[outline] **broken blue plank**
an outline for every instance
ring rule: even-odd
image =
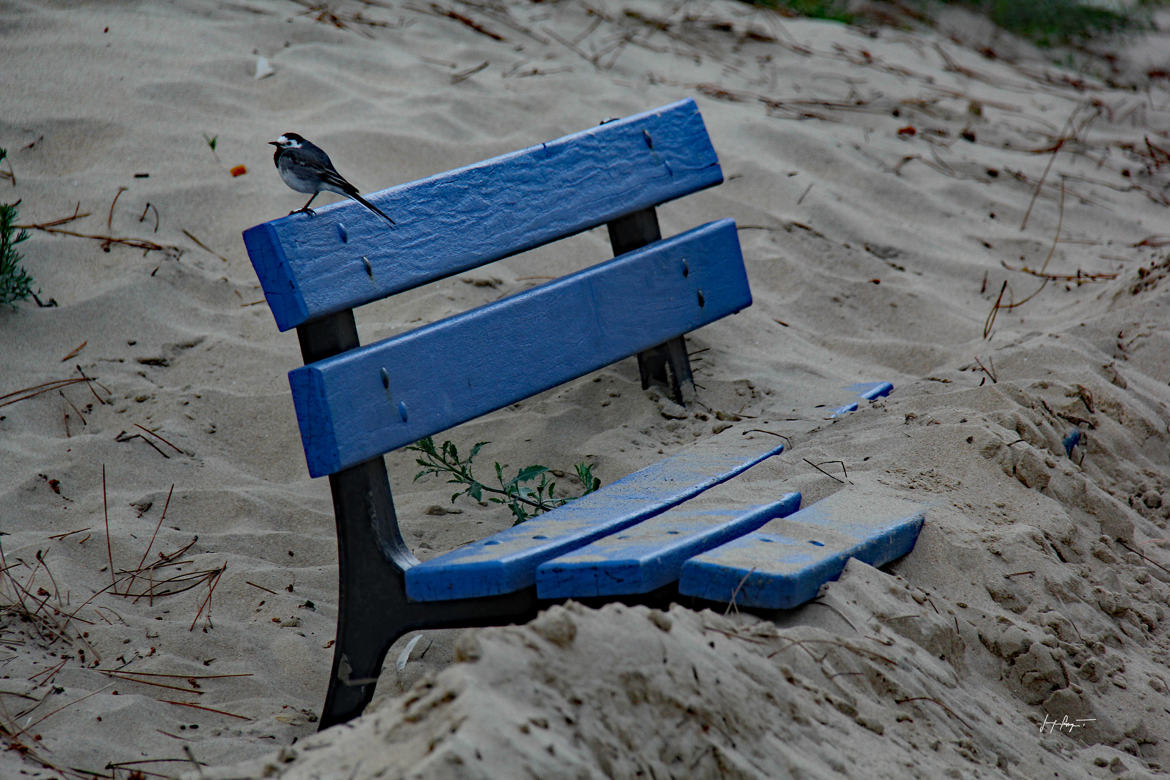
[[[873,401],[877,398],[889,395],[894,389],[891,382],[863,382],[848,386],[846,389],[854,393],[863,400]],[[855,411],[859,408],[859,402],[855,401],[846,405],[836,408],[829,417],[835,417]]]
[[[245,230],[244,242],[280,331],[319,317],[368,303],[550,242],[722,182],[722,172],[696,103],[688,99],[499,157],[367,195],[367,199],[395,220],[395,230],[349,199],[318,208],[314,216],[298,213]]]
[[[537,571],[537,593],[540,598],[579,598],[647,593],[676,581],[683,564],[688,558],[758,528],[770,520],[792,514],[799,508],[801,496],[798,492],[787,493],[780,500],[765,504],[752,505],[720,488],[714,489],[618,533],[610,535],[542,564]],[[735,480],[720,487],[737,486]]]
[[[717,439],[714,444],[721,449],[693,448],[659,462],[545,514],[407,569],[405,577],[408,598],[420,602],[496,595],[534,586],[537,567],[546,561],[642,521],[731,478],[783,450],[783,446],[772,442],[744,441],[730,447]]]
[[[911,551],[924,521],[925,507],[900,498],[847,488],[784,519],[772,520],[761,528],[688,560],[682,567],[679,584],[680,593],[726,604],[767,609],[787,609],[814,598],[821,585],[838,577],[851,556],[877,568]]]
[[[893,388],[892,383],[883,381],[881,382],[867,382],[857,383],[846,388],[858,394],[862,399],[872,401],[879,397],[887,396],[892,392]]]
[[[704,225],[554,281],[433,324],[293,370],[289,378],[310,475],[331,474],[535,394],[649,348],[751,305],[751,297],[734,221],[726,219]]]

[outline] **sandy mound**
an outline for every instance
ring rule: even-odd
[[[1112,44],[1116,60],[1069,55],[1067,67],[961,13],[932,31],[789,20],[731,1],[336,3],[331,15],[299,3],[75,5],[29,0],[0,9],[5,77],[24,88],[0,111],[0,137],[15,174],[0,189],[33,228],[24,262],[52,307],[0,311],[0,528],[5,570],[0,597],[0,776],[125,777],[134,771],[214,777],[525,776],[1144,776],[1170,764],[1166,614],[1170,577],[1170,386],[1165,218],[1170,180],[1167,38],[1159,32]],[[363,190],[380,189],[686,97],[697,97],[727,182],[659,210],[666,235],[724,215],[739,221],[755,304],[693,335],[700,402],[682,415],[640,389],[632,360],[449,432],[459,444],[490,440],[481,460],[563,467],[588,459],[608,482],[695,441],[754,427],[789,436],[794,446],[744,485],[753,492],[801,490],[810,502],[854,483],[878,483],[931,505],[915,552],[883,572],[854,564],[811,605],[767,619],[684,609],[553,607],[531,626],[428,634],[397,669],[405,642],[392,650],[374,707],[354,724],[314,735],[331,655],[336,569],[328,486],[307,478],[284,374],[300,362],[294,336],[276,332],[244,253],[239,231],[302,205],[277,177],[265,142],[290,129],[318,142]],[[530,287],[607,256],[605,230],[597,230],[364,310],[358,325],[367,342]],[[442,485],[413,481],[413,458],[398,452],[387,458],[405,536],[424,558],[510,524],[500,508],[448,503]],[[827,421],[824,403],[844,384],[893,380],[896,394],[851,416]],[[49,391],[17,401],[7,393],[38,387]],[[255,79],[260,56],[275,73]]]

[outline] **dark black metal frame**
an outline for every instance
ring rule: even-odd
[[[513,624],[530,621],[541,607],[534,587],[499,596],[434,602],[413,602],[406,597],[405,571],[417,562],[400,534],[384,460],[380,456],[329,476],[336,521],[339,571],[338,618],[330,683],[318,727],[322,730],[358,716],[372,698],[385,656],[394,642],[411,630]],[[683,335],[637,355],[643,389],[655,384],[663,386],[674,401],[683,405],[694,396],[693,380]],[[303,360],[307,364],[360,346],[352,309],[301,324],[297,329]],[[617,219],[607,224],[615,257],[661,239],[655,208],[650,208]]]

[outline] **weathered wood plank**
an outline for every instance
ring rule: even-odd
[[[717,439],[706,446],[688,449],[543,515],[410,568],[405,575],[408,596],[415,601],[431,601],[487,596],[516,591],[534,584],[538,565],[566,552],[634,525],[737,475],[784,449],[772,440],[729,442]]]
[[[776,501],[760,504],[757,496],[745,496],[743,487],[731,480],[663,513],[542,564],[537,571],[537,595],[543,599],[597,597],[648,593],[676,581],[684,562],[691,557],[758,528],[770,520],[789,515],[799,509],[801,496],[798,492],[787,493]]]
[[[925,518],[925,506],[886,494],[847,488],[785,518],[773,520],[756,530],[690,559],[683,565],[678,587],[681,593],[724,604],[767,609],[791,608],[815,597],[821,585],[838,577],[851,556],[878,568],[911,551]]]
[[[315,318],[373,301],[573,234],[721,182],[722,173],[696,104],[689,99],[486,161],[368,195],[368,199],[396,221],[395,229],[350,200],[318,208],[315,215],[295,214],[248,229],[243,238],[279,329],[283,331]]]
[[[549,283],[431,325],[294,370],[289,377],[310,473],[315,477],[332,473],[548,389],[744,308],[752,303],[734,222],[722,219]]]

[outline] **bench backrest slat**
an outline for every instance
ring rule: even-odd
[[[289,376],[310,473],[314,476],[329,474],[528,397],[747,307],[751,298],[734,222],[721,219],[549,283],[410,332],[295,369]]]
[[[340,312],[553,241],[721,182],[722,173],[696,104],[690,98],[662,108],[611,122],[540,145],[373,194],[367,198],[397,221],[395,229],[350,200],[320,208],[314,216],[298,214],[253,227],[243,233],[246,246],[279,329],[286,330],[325,315]]]

